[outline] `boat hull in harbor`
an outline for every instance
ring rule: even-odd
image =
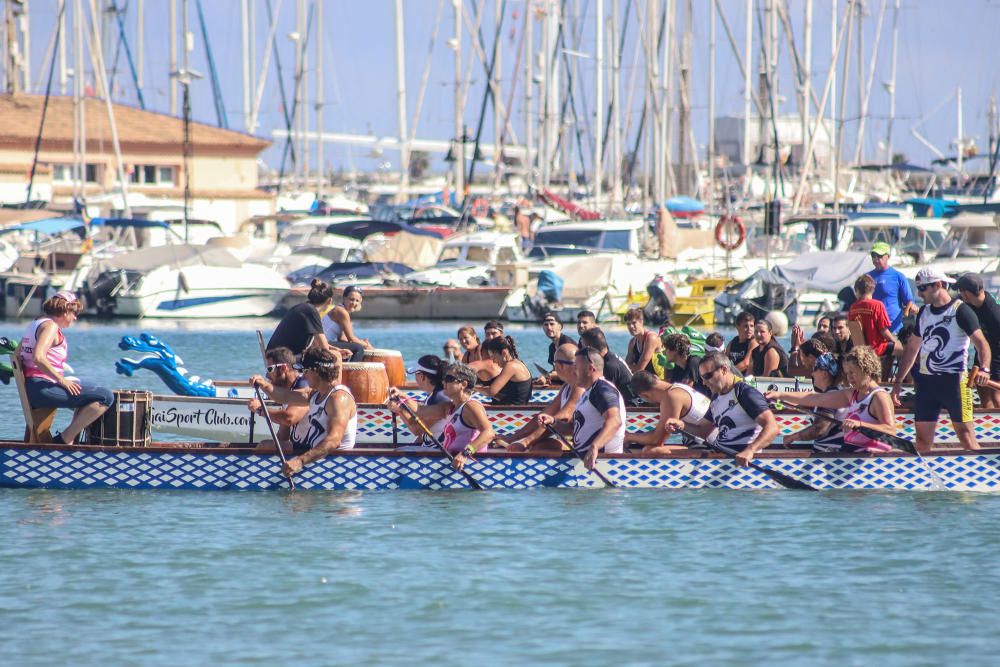
[[[250,413],[245,399],[207,398],[168,396],[153,396],[152,425],[155,434],[219,442],[247,442],[250,435]],[[356,441],[360,446],[387,442],[402,444],[413,442],[416,436],[383,405],[358,404],[358,427]],[[540,406],[494,406],[486,404],[487,414],[498,437],[506,438],[523,426],[537,413]],[[973,425],[979,441],[1000,441],[1000,410],[976,410]],[[658,414],[653,407],[631,408],[627,411],[626,424],[629,433],[651,432],[658,420]],[[811,417],[796,412],[776,411],[781,437],[795,433],[811,424]],[[949,420],[943,417],[938,423],[935,437],[938,444],[957,444],[958,440]],[[897,413],[897,435],[912,440],[915,436],[913,413]],[[270,437],[263,417],[255,416],[252,441],[259,442]]]
[[[0,487],[64,489],[273,490],[289,489],[277,456],[252,454],[249,450],[199,445],[173,446],[162,443],[150,447],[132,448],[77,445],[31,445],[9,442],[0,444]],[[821,490],[920,490],[995,491],[1000,483],[1000,448],[973,453],[938,453],[921,458],[909,455],[865,456],[818,455],[807,451],[766,452],[757,458],[758,463],[801,480]],[[350,450],[315,462],[294,478],[297,490],[412,490],[470,489],[469,480],[451,469],[448,459],[436,451],[407,452],[373,448]],[[781,489],[771,478],[757,470],[739,467],[730,459],[699,451],[667,458],[649,458],[625,454],[599,459],[598,468],[616,488],[707,489]],[[466,469],[484,489],[599,488],[605,484],[569,453],[559,457],[506,453],[487,453],[470,462]]]
[[[352,319],[433,320],[439,319],[460,320],[483,320],[502,318],[505,301],[510,292],[509,287],[468,287],[412,286],[387,287],[379,286],[362,286],[364,298],[363,309],[352,314]],[[306,291],[300,287],[295,289],[279,304],[282,310],[305,301]],[[340,290],[335,290],[335,299],[339,297]]]

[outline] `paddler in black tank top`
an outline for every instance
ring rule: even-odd
[[[730,340],[725,350],[728,357],[736,370],[745,375],[750,373],[751,354],[758,344],[754,335],[755,323],[755,316],[749,312],[745,311],[737,315],[736,322],[737,336]]]
[[[769,320],[763,319],[756,322],[755,329],[755,338],[758,346],[751,352],[752,361],[751,368],[753,376],[760,377],[787,377],[788,355],[773,337],[772,325]]]

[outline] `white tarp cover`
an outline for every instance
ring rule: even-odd
[[[437,261],[443,241],[437,238],[400,231],[376,243],[370,243],[366,239],[366,257],[368,261],[377,262],[391,262],[400,263],[417,270],[425,269],[434,265]]]
[[[788,263],[775,268],[775,272],[789,281],[801,292],[808,291],[822,291],[836,293],[845,287],[851,287],[859,276],[872,270],[873,266],[868,253],[857,251],[820,251],[803,254]]]

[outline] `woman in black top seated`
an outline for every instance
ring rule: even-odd
[[[333,297],[333,291],[323,280],[313,279],[307,298],[307,302],[291,307],[276,327],[266,347],[268,351],[282,346],[290,349],[297,357],[307,349],[314,348],[324,349],[328,347],[328,342],[324,333],[320,310],[328,309]]]
[[[756,321],[755,330],[755,338],[758,344],[751,352],[752,362],[752,374],[757,377],[788,377],[788,355],[778,342],[774,339],[771,322],[766,319]]]
[[[500,373],[485,383],[487,385],[479,391],[493,397],[492,403],[496,405],[524,405],[530,402],[532,383],[531,373],[525,364],[518,359],[516,346],[511,336],[503,336],[490,339],[483,343],[483,351],[496,363],[501,367]]]

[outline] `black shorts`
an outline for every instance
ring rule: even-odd
[[[966,382],[967,374],[927,375],[914,371],[913,375],[916,386],[914,409],[915,422],[937,422],[941,411],[945,409],[953,423],[965,423],[973,421],[973,401],[971,389]]]
[[[1000,381],[1000,358],[991,358],[990,372],[990,376],[992,380],[996,381]]]

